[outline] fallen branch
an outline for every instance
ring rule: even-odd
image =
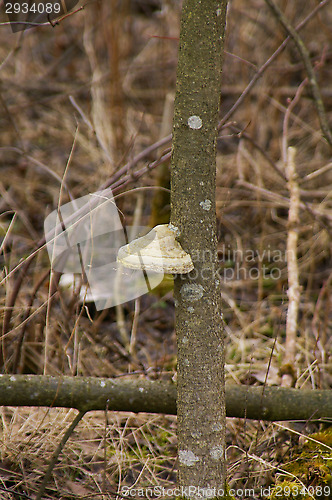
[[[85,412],[93,410],[105,410],[106,406],[111,411],[122,411],[176,414],[176,386],[173,382],[161,381],[152,381],[144,379],[110,379],[90,377],[74,377],[66,376],[60,377],[36,375],[1,375],[0,380],[0,406],[35,406],[75,408],[81,412]],[[275,387],[262,387],[226,385],[226,398],[227,416],[232,417],[273,421],[304,420],[313,419],[332,418],[332,390],[305,390]]]

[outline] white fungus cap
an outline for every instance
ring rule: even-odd
[[[178,241],[176,241],[174,232],[170,230],[167,224],[155,226],[148,234],[134,240],[128,244],[121,247],[118,252],[117,261],[125,267],[133,269],[139,269],[147,271],[151,271],[176,274],[185,274],[191,271],[194,267],[192,260],[189,254],[184,251]]]

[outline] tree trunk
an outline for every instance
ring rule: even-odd
[[[221,496],[225,486],[225,412],[223,331],[221,317],[220,285],[216,266],[217,253],[215,194],[216,144],[220,97],[222,58],[227,1],[207,0],[201,3],[194,0],[185,0],[182,13],[173,130],[173,146],[171,176],[171,226],[183,248],[191,255],[195,268],[191,273],[175,278],[174,293],[176,312],[176,328],[178,351],[178,366],[177,389],[179,486],[186,498],[202,498],[202,492],[207,489],[210,496],[213,489]]]

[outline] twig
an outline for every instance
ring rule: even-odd
[[[56,449],[53,454],[50,462],[42,482],[39,490],[36,496],[35,500],[41,500],[44,495],[47,484],[51,476],[53,470],[58,460],[58,458],[66,443],[70,437],[76,427],[81,420],[85,416],[86,411],[80,411],[76,416],[64,435]]]
[[[218,130],[226,123],[242,103],[256,83],[264,73],[265,71],[286,47],[291,38],[289,35],[278,48],[262,66],[250,82],[234,104],[231,109],[227,112],[223,118],[219,123]],[[296,26],[295,30],[300,31],[319,11],[328,4],[330,0],[324,0],[319,3],[305,19],[300,23]]]
[[[56,246],[54,243],[52,254],[50,276],[50,280],[48,296],[48,306],[46,312],[45,330],[44,353],[44,375],[47,374],[50,345],[51,336],[50,329],[50,317],[52,302],[51,298],[54,294],[54,292],[58,284],[59,280],[59,276],[54,272],[53,265]],[[78,133],[78,128],[77,126],[71,149],[68,157],[63,175],[63,181],[60,186],[60,190],[59,195],[57,211],[58,211],[58,217],[61,221],[61,228],[63,232],[63,220],[61,220],[61,216],[60,207],[62,203],[63,199],[64,182],[72,159]],[[57,236],[58,232],[55,233]],[[77,208],[75,204],[74,207]],[[71,202],[75,203],[75,201]]]
[[[239,138],[239,139],[243,138],[247,140],[249,142],[257,149],[270,165],[273,169],[284,181],[286,180],[286,176],[285,175],[282,171],[271,158],[267,152],[247,133],[245,131],[241,131],[235,126],[230,126],[231,130],[234,130]]]
[[[288,133],[289,121],[291,113],[295,106],[299,100],[304,89],[308,81],[307,77],[299,86],[294,97],[290,102],[287,108],[285,113],[283,125],[282,148],[282,152],[283,162],[286,166],[288,162],[289,153],[288,146]],[[288,179],[286,173],[286,178]]]
[[[87,3],[80,7],[74,11],[70,12],[56,20],[54,24],[49,20],[46,22],[36,22],[38,23],[33,22],[17,21],[12,21],[4,22],[0,23],[0,26],[13,26],[20,25],[30,27],[34,27],[49,26],[49,25],[53,27],[53,28],[58,25],[65,19],[77,13],[82,10],[84,10],[85,6],[91,2],[87,2]],[[22,30],[23,32],[23,27]]]
[[[11,370],[12,373],[17,373],[19,364],[22,357],[21,352],[25,336],[25,332],[30,318],[30,313],[37,293],[39,289],[42,285],[45,280],[49,275],[49,270],[47,269],[46,273],[43,274],[35,286],[31,294],[28,305],[22,320],[21,325],[21,330],[15,343],[16,346],[15,351],[13,363]],[[6,368],[6,360],[4,360],[4,365]]]
[[[332,148],[332,134],[328,124],[328,122],[321,94],[313,67],[311,62],[309,53],[301,37],[290,23],[276,4],[271,0],[265,0],[274,15],[294,42],[302,58],[307,74],[318,116],[320,123],[321,129],[326,140]]]
[[[256,191],[264,195],[265,198],[270,199],[281,205],[279,206],[289,206],[289,198],[283,196],[267,189],[262,188],[246,181],[240,180],[236,182],[236,185],[242,186],[251,190]],[[323,213],[309,205],[308,203],[300,202],[300,208],[308,211],[312,217],[320,223],[324,228],[328,230],[331,225],[332,221],[332,216],[328,213]],[[324,219],[328,222],[328,226],[321,220]]]
[[[135,304],[134,317],[132,322],[132,326],[130,338],[129,352],[131,356],[133,356],[137,353],[135,352],[136,348],[136,341],[138,324],[140,311],[140,299],[138,298],[136,299],[135,300]]]
[[[79,106],[72,95],[70,95],[69,98],[70,101],[73,106],[78,112],[83,120],[83,121],[93,133],[100,147],[104,153],[105,154],[105,158],[111,163],[112,163],[112,158],[107,148],[97,132],[95,127],[93,126],[91,122],[85,114],[81,107]]]
[[[134,158],[120,169],[100,187],[101,191],[111,186],[114,194],[118,193],[125,186],[136,180],[152,169],[156,167],[161,163],[169,159],[171,153],[168,153],[149,165],[145,166],[134,174],[126,174],[123,179],[120,179],[122,175],[131,170],[141,161],[147,158],[156,150],[171,141],[171,134],[161,140],[149,146],[142,151]],[[27,258],[12,269],[0,283],[1,285],[20,269],[21,273],[14,283],[12,291],[8,299],[4,313],[3,324],[3,336],[7,333],[9,329],[14,305],[23,281],[34,258],[38,253],[42,249],[46,246],[46,240],[48,241],[57,229],[55,227],[51,234],[46,235],[37,242],[35,249]],[[73,219],[78,217],[78,212],[73,213]],[[86,206],[81,208],[82,213],[86,210]],[[0,360],[1,358],[1,347],[0,345]],[[65,222],[70,223],[70,218]],[[92,203],[90,208],[93,209]]]
[[[149,146],[142,151],[134,158],[128,162],[109,178],[106,182],[102,184],[99,189],[102,190],[112,186],[116,187],[116,182],[125,174],[132,170],[139,162],[144,160],[148,157],[155,151],[169,143],[172,139],[172,135],[170,133],[169,135]]]

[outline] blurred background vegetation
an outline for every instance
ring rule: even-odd
[[[50,283],[50,265],[45,247],[36,253],[29,266],[23,267],[43,237],[44,218],[61,204],[111,185],[125,224],[153,225],[167,221],[169,214],[169,140],[158,142],[171,132],[181,5],[173,0],[105,0],[87,2],[82,10],[66,18],[53,28],[49,25],[12,34],[9,25],[0,24],[0,213],[2,285],[0,295],[1,318],[4,326],[0,364],[3,372],[108,377],[130,376],[171,379],[176,369],[176,341],[174,335],[174,308],[170,279],[154,293],[102,313],[79,301],[79,289],[69,290]],[[226,46],[221,94],[222,110],[217,163],[217,212],[224,323],[226,334],[226,370],[229,383],[279,385],[285,370],[289,372],[294,387],[328,389],[332,386],[331,350],[332,346],[332,273],[331,269],[332,173],[331,149],[322,134],[303,59],[292,41],[265,69],[261,69],[287,36],[263,0],[231,0],[228,11]],[[176,419],[170,416],[140,415],[121,413],[103,415],[99,412],[88,414],[73,436],[54,472],[47,498],[115,498],[120,485],[173,487],[176,475]],[[324,462],[313,462],[310,474],[288,468],[302,451],[308,433],[321,431],[321,423],[294,423],[288,431],[273,423],[228,419],[227,437],[230,487],[257,489],[277,484],[291,474],[309,486],[331,484],[331,473],[326,470]],[[53,450],[73,415],[74,411],[2,408],[1,413],[0,490],[3,499],[17,498],[7,489],[33,496]],[[298,257],[301,291],[297,329],[297,351],[291,366],[285,366],[285,335],[288,300],[286,245],[288,230],[289,193],[285,173],[285,146],[296,147],[296,167],[301,200],[298,233]],[[315,14],[299,33],[309,53],[325,106],[327,120],[332,128],[332,11],[329,4]],[[293,27],[297,25],[319,5],[315,0],[277,3]],[[244,97],[237,101],[260,69],[261,76]],[[7,22],[1,3],[1,23]]]

